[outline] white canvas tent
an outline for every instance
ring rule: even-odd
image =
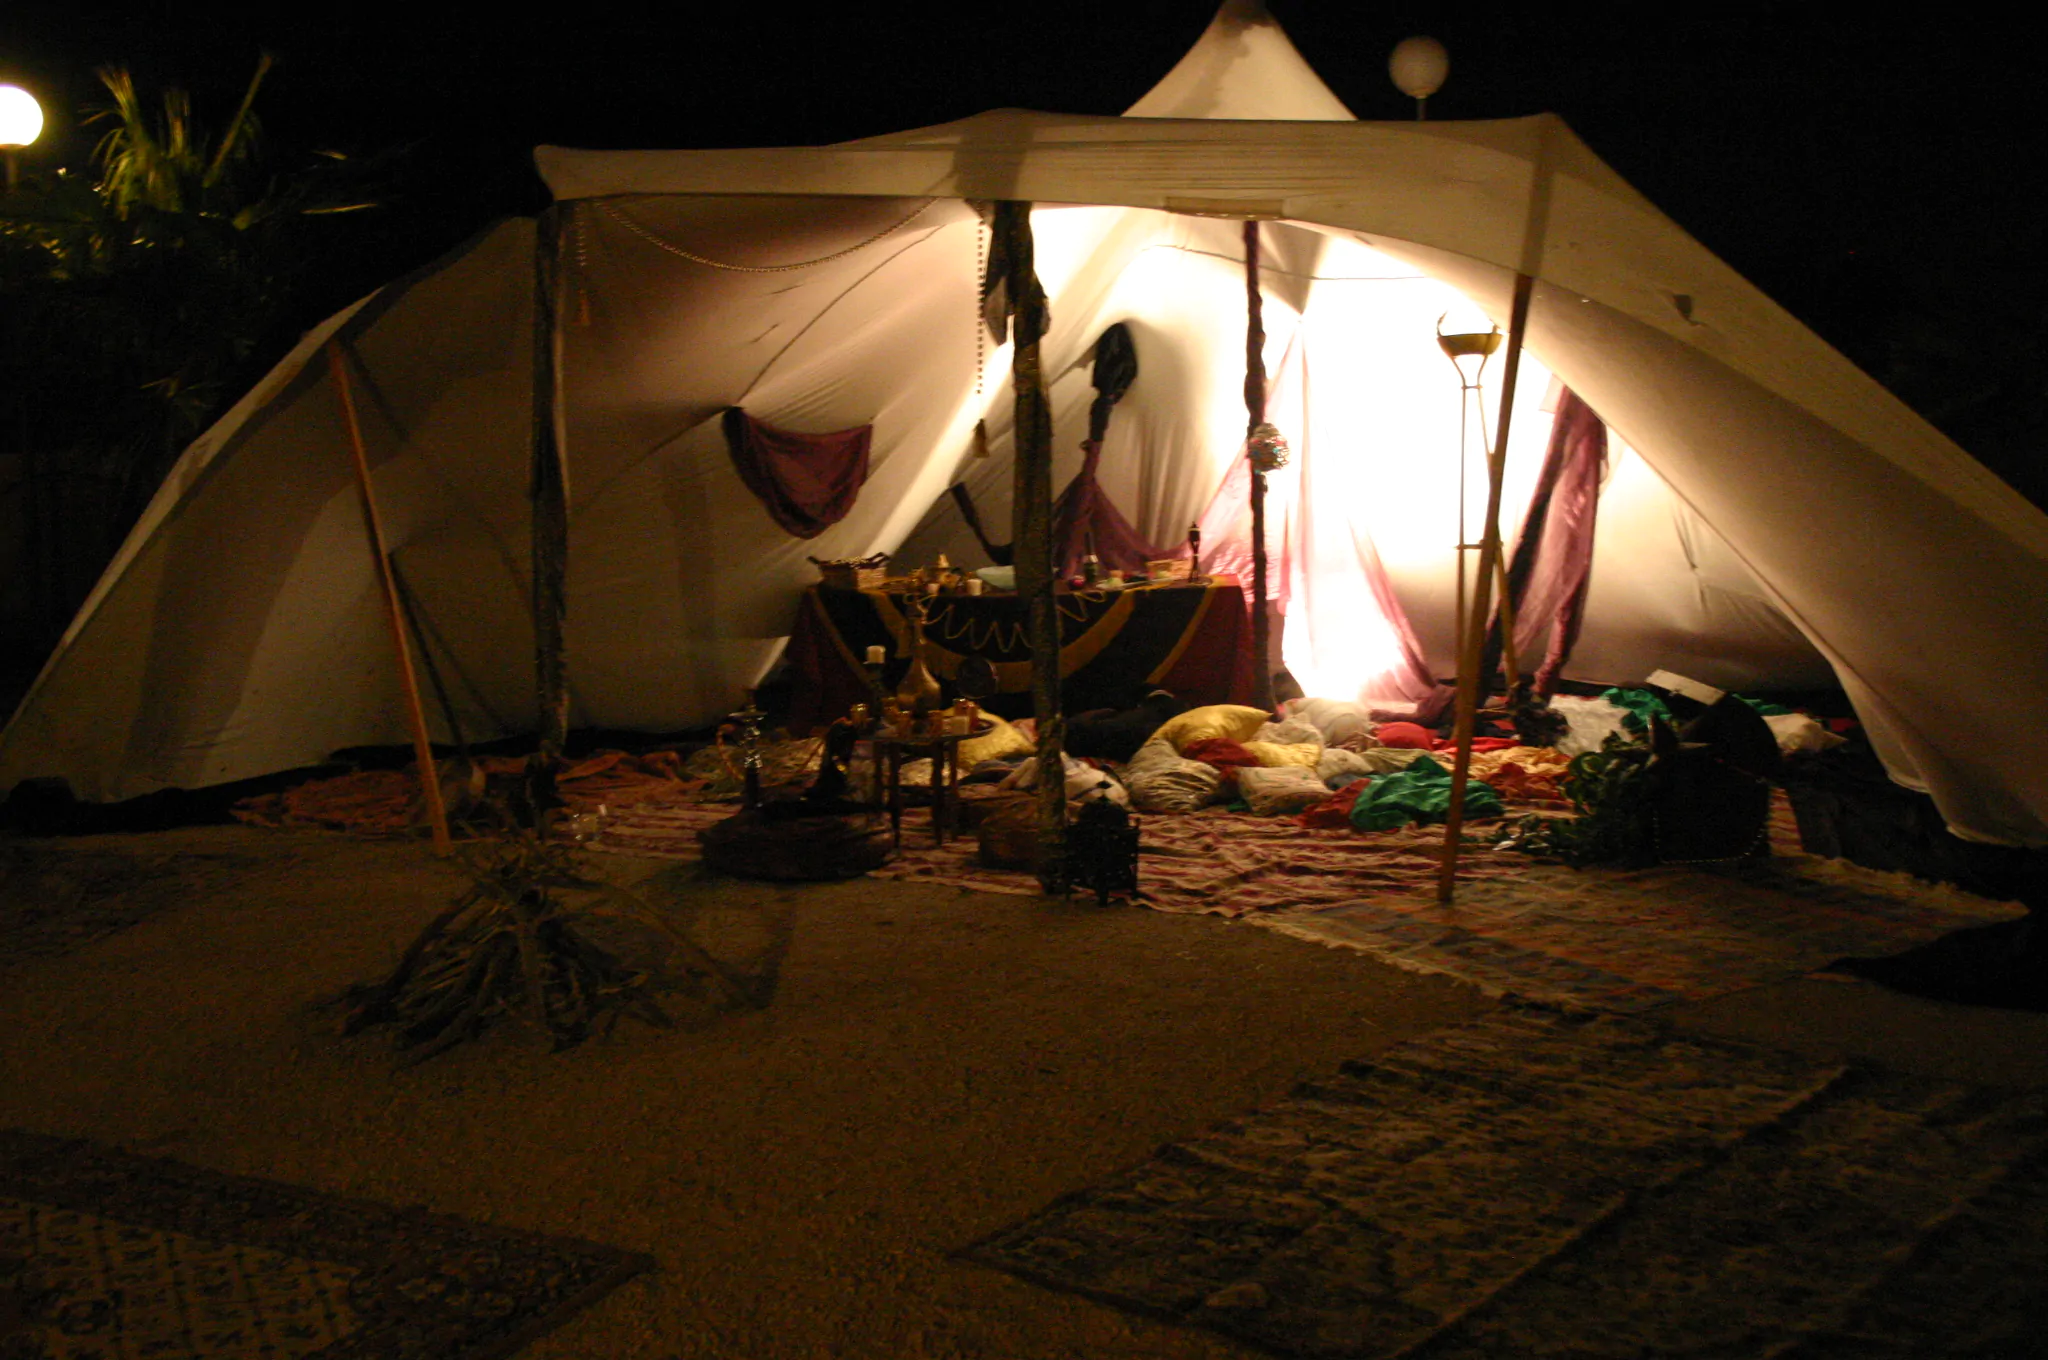
[[[999,111],[949,125],[835,146],[744,151],[537,153],[563,232],[560,417],[570,475],[569,675],[575,722],[661,731],[716,718],[775,660],[813,556],[967,548],[939,497],[964,475],[1002,526],[1008,356],[977,356],[980,200],[1028,199],[1054,325],[1043,346],[1063,451],[1080,439],[1092,340],[1115,320],[1137,335],[1141,376],[1111,425],[1104,485],[1153,542],[1173,542],[1239,448],[1243,305],[1235,216],[1269,220],[1268,362],[1298,445],[1303,569],[1285,640],[1285,659],[1314,689],[1371,688],[1375,618],[1361,610],[1344,554],[1364,534],[1376,542],[1438,673],[1448,672],[1457,390],[1427,328],[1459,296],[1503,320],[1517,271],[1537,280],[1509,474],[1511,511],[1542,449],[1544,372],[1581,394],[1624,445],[1604,493],[1588,626],[1568,675],[1630,682],[1661,665],[1732,687],[1841,682],[1896,780],[1930,792],[1960,835],[2048,845],[2047,519],[1662,216],[1551,116],[1482,123],[1354,122],[1256,6],[1232,0],[1189,57],[1123,119]],[[344,745],[404,740],[395,676],[321,345],[339,337],[359,379],[385,525],[451,698],[474,736],[531,729],[535,709],[525,580],[535,223],[517,220],[328,321],[183,456],[0,739],[0,783],[53,774],[99,800],[292,768]],[[872,473],[853,512],[813,541],[790,539],[734,475],[716,417],[734,403],[783,427],[820,431],[873,422]],[[969,432],[986,414],[999,457],[976,464]]]

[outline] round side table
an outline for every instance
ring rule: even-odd
[[[970,732],[945,735],[908,735],[876,736],[872,739],[878,759],[890,821],[893,847],[900,848],[903,801],[903,788],[900,777],[905,758],[931,757],[930,791],[935,844],[943,845],[954,828],[958,812],[959,746],[964,742],[994,730],[995,723],[982,720]]]

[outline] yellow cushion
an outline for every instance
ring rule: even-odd
[[[1264,710],[1234,705],[1213,705],[1192,709],[1170,719],[1153,734],[1153,740],[1167,740],[1178,753],[1194,742],[1219,738],[1242,742],[1248,740],[1270,717]]]
[[[994,730],[961,743],[959,749],[959,763],[963,771],[982,761],[1034,754],[1036,744],[1018,728],[1006,720],[994,714],[983,714],[996,724]]]
[[[1317,765],[1322,749],[1317,743],[1288,744],[1258,741],[1243,742],[1244,749],[1256,757],[1262,767],[1296,766],[1301,767],[1313,767]]]

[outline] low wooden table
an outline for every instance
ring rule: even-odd
[[[980,720],[970,732],[938,736],[876,736],[872,738],[883,785],[883,795],[890,815],[892,846],[900,849],[903,802],[901,770],[906,758],[930,757],[932,770],[930,786],[935,844],[944,845],[958,815],[959,747],[964,742],[994,730],[994,723]]]

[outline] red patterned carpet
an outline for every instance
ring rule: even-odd
[[[1453,976],[1493,993],[1561,1004],[1633,1011],[1724,994],[1808,973],[1842,956],[1896,953],[1966,926],[2016,918],[2023,908],[1799,853],[1795,829],[1781,797],[1773,824],[1773,858],[1723,872],[1684,868],[1572,870],[1478,844],[1467,846],[1455,902],[1441,905],[1434,896],[1441,827],[1411,827],[1384,833],[1304,830],[1288,818],[1261,818],[1214,809],[1193,815],[1144,817],[1140,874],[1147,906],[1164,912],[1217,914],[1329,946],[1355,949],[1405,969]],[[1037,895],[1034,877],[980,866],[973,836],[933,845],[926,812],[905,818],[903,853],[871,876],[1004,894]],[[690,861],[698,858],[696,832],[732,814],[730,805],[646,803],[611,813],[593,850]]]

